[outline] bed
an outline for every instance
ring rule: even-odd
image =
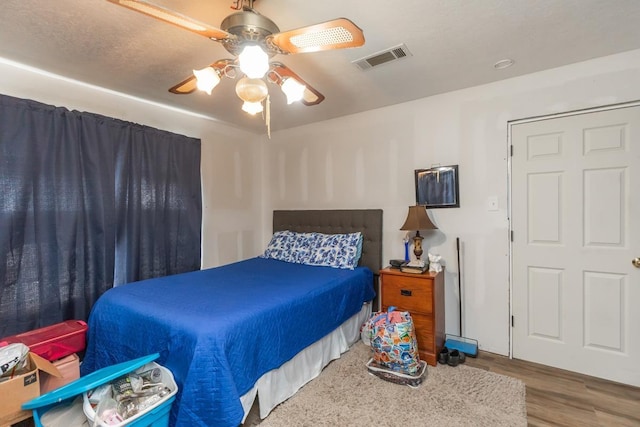
[[[123,285],[106,292],[95,304],[90,315],[86,351],[81,368],[83,375],[106,366],[156,352],[160,354],[158,362],[172,371],[179,388],[171,413],[171,426],[239,426],[258,397],[262,419],[276,406],[288,398],[358,339],[360,325],[369,316],[374,295],[374,278],[381,266],[382,210],[346,210],[306,211],[274,211],[272,231],[318,232],[328,234],[362,232],[362,257],[354,270],[299,264],[258,257],[219,267]]]

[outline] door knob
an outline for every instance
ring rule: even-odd
[[[640,257],[637,257],[632,260],[632,264],[637,268],[640,268]]]

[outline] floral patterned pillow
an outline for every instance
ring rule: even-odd
[[[362,247],[362,236],[361,232],[342,234],[300,233],[286,230],[275,232],[265,251],[260,257],[280,260],[287,262],[321,266],[327,266],[335,268],[354,269],[357,265],[361,255]]]
[[[359,243],[362,239],[362,235],[359,231],[355,233],[339,234],[326,234],[314,233],[315,235],[308,259],[307,264],[312,265],[327,266],[335,268],[353,269],[358,265],[360,251],[358,249]]]
[[[295,260],[294,262],[302,263],[303,264],[307,264],[316,237],[315,234],[317,233],[302,233],[292,232],[292,239],[291,250]]]
[[[260,257],[264,258],[275,259],[287,262],[296,263],[305,263],[310,250],[309,244],[305,235],[311,233],[298,233],[286,230],[275,232],[264,253]]]
[[[286,258],[289,257],[291,253],[291,249],[292,237],[290,231],[286,230],[287,231],[278,231],[274,233],[264,253],[260,257],[264,258],[273,259],[277,259],[286,260],[282,258]]]

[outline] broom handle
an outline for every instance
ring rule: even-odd
[[[459,303],[459,332],[461,337],[463,336],[462,325],[462,305],[461,282],[461,276],[460,253],[460,246],[459,237],[457,237],[456,240],[457,258],[458,270],[458,281]]]

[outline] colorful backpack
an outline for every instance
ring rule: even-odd
[[[412,319],[409,312],[395,311],[395,307],[389,307],[388,312],[375,312],[368,321],[364,324],[361,336],[364,342],[372,347],[372,362],[379,367],[385,368],[399,373],[417,376],[423,368],[419,358],[418,347]]]

